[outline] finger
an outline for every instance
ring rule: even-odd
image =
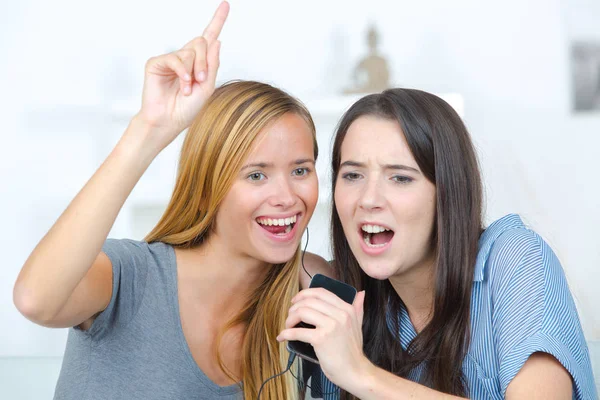
[[[186,87],[191,86],[191,77],[181,59],[173,53],[171,53],[149,60],[147,69],[149,73],[154,73],[165,76],[168,76],[174,73],[179,78],[181,90],[186,94]]]
[[[331,324],[332,318],[327,316],[322,313],[311,308],[306,307],[302,307],[290,313],[285,323],[286,328],[290,328],[295,326],[299,323],[302,322],[313,325],[316,327],[323,327]]]
[[[209,45],[213,43],[219,36],[228,15],[230,7],[228,1],[223,1],[219,6],[216,11],[212,19],[209,24],[204,31],[202,35],[208,41]]]
[[[301,300],[308,298],[316,298],[326,302],[338,308],[346,310],[351,306],[336,295],[326,289],[322,288],[309,288],[301,291],[292,298],[292,302],[293,304]]]
[[[289,312],[290,314],[294,312],[300,308],[310,308],[315,310],[329,317],[333,317],[340,313],[344,312],[344,311],[320,299],[311,297],[309,298],[303,299],[295,303],[290,307]]]
[[[358,293],[353,304],[358,320],[359,326],[362,326],[363,319],[364,313],[364,309],[365,291],[363,290]]]
[[[207,43],[205,38],[199,37],[192,42],[192,47],[195,53],[194,65],[193,66],[195,79],[200,83],[206,80],[207,74]]]
[[[207,82],[210,82],[214,86],[216,81],[217,73],[219,68],[220,62],[220,54],[221,42],[217,40],[210,46],[208,50],[207,61],[208,68],[207,77]]]
[[[316,335],[318,334],[315,329],[305,328],[293,328],[284,330],[275,338],[280,342],[286,340],[290,341],[292,340],[296,340],[311,344],[315,343]]]
[[[191,49],[182,49],[174,53],[174,54],[183,64],[187,74],[190,77],[193,73],[193,68],[195,56],[195,52]],[[180,84],[182,92],[187,95],[191,93],[192,89],[192,79],[188,80],[180,80]]]

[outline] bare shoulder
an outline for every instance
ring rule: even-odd
[[[333,278],[334,271],[330,263],[320,256],[314,253],[306,252],[304,255],[304,264],[308,271],[312,275],[319,273]]]
[[[329,277],[336,278],[335,273],[333,268],[330,263],[320,256],[316,254],[305,251],[303,260],[304,262],[304,266],[310,275],[313,276],[316,274],[321,274]],[[310,283],[310,278],[301,267],[300,274],[300,281],[302,289],[308,288]]]

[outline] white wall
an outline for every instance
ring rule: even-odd
[[[589,0],[507,0],[502,2],[467,0],[381,1],[336,0],[320,1],[232,0],[232,11],[223,35],[221,81],[237,78],[267,80],[306,100],[332,96],[347,84],[351,66],[365,51],[365,33],[368,23],[375,20],[382,36],[381,50],[390,60],[394,84],[439,92],[460,92],[465,99],[465,119],[477,145],[486,179],[488,222],[509,212],[517,212],[550,242],[562,261],[578,304],[587,339],[600,342],[600,314],[594,305],[600,304],[597,286],[600,281],[600,248],[596,231],[600,221],[597,159],[600,142],[600,114],[572,115],[570,98],[569,41],[580,38],[600,39],[600,2]],[[102,160],[123,129],[123,122],[107,120],[109,104],[116,101],[136,102],[141,89],[143,65],[148,57],[176,48],[201,32],[218,1],[163,1],[107,0],[99,2],[25,0],[0,4],[0,116],[2,120],[0,154],[2,245],[4,265],[0,272],[0,356],[61,356],[64,344],[64,331],[47,330],[27,322],[15,311],[11,301],[12,284],[27,255]],[[148,172],[173,175],[174,166]],[[116,227],[128,225],[121,217]],[[320,132],[326,138],[331,132]]]

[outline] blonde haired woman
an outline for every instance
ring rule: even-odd
[[[222,3],[204,34],[177,52],[153,58],[147,63],[142,105],[114,150],[31,254],[20,273],[14,289],[15,304],[25,316],[38,324],[51,327],[76,327],[70,330],[62,368],[55,394],[55,399],[188,399],[226,399],[255,398],[263,381],[285,369],[289,355],[275,338],[285,324],[286,308],[299,286],[299,242],[317,201],[318,185],[314,166],[317,155],[314,125],[308,112],[300,103],[282,91],[265,84],[253,82],[233,82],[214,91],[219,52],[217,38],[228,13],[228,3]],[[106,239],[123,203],[149,164],[180,132],[189,127],[182,149],[175,191],[161,220],[144,241]],[[296,397],[297,383],[288,377],[270,381],[261,392],[261,399],[290,399]]]

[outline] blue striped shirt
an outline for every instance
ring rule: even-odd
[[[588,350],[575,305],[568,287],[563,270],[555,254],[540,236],[525,226],[518,215],[508,215],[491,224],[480,237],[471,301],[471,343],[462,368],[468,385],[469,397],[473,399],[503,399],[508,386],[531,354],[538,352],[544,352],[552,355],[563,365],[573,378],[573,399],[598,399],[597,395]],[[415,337],[416,333],[406,310],[402,310],[399,320],[400,340],[404,350]],[[324,400],[334,400],[339,398],[335,385],[323,377]],[[409,379],[418,383],[423,369],[421,365],[410,372]]]

